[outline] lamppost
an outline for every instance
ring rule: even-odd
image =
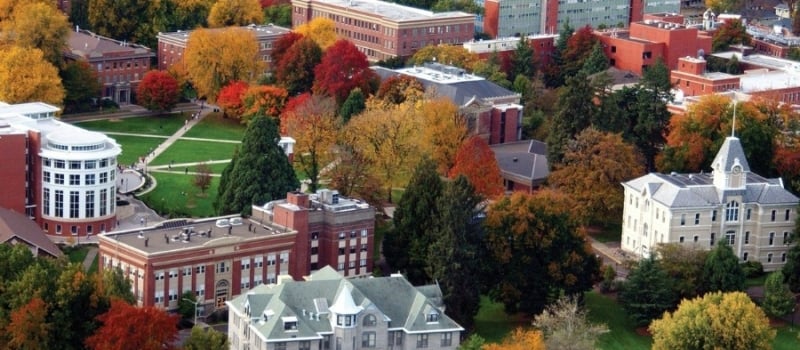
[[[187,301],[193,304],[194,306],[194,321],[193,323],[196,327],[197,319],[197,306],[199,302],[200,301],[192,301],[192,300],[187,298],[183,298],[182,300]]]

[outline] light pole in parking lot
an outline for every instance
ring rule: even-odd
[[[199,302],[200,301],[192,301],[192,300],[187,298],[183,298],[182,300],[187,301],[193,304],[194,306],[194,319],[193,323],[196,327],[197,321],[197,306]]]

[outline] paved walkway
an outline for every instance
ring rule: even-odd
[[[96,258],[98,253],[98,248],[93,246],[90,246],[86,256],[83,262],[84,271],[88,271]]]

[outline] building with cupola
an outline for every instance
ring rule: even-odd
[[[701,249],[711,249],[722,240],[729,245],[742,262],[755,261],[762,263],[766,272],[781,268],[785,263],[797,214],[798,197],[785,189],[781,178],[769,179],[751,171],[740,141],[736,136],[726,138],[711,165],[713,171],[687,174],[672,173],[668,174],[651,173],[624,183],[624,203],[621,248],[637,257],[648,257],[659,243],[676,243]]]
[[[0,103],[0,188],[0,206],[24,215],[35,222],[49,235],[63,238],[94,235],[115,229],[116,223],[115,202],[116,188],[115,176],[117,171],[116,157],[122,152],[120,146],[112,139],[103,134],[86,130],[61,121],[56,118],[59,107],[37,102],[11,105]]]
[[[464,329],[446,315],[442,300],[442,292],[437,285],[414,287],[401,275],[392,275],[388,277],[347,279],[330,267],[325,267],[306,277],[305,282],[279,278],[277,283],[261,285],[228,302],[229,312],[228,336],[232,349],[282,350],[291,349],[316,350],[399,349],[457,349],[460,343],[460,336]]]

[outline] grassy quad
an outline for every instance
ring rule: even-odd
[[[166,139],[162,138],[145,137],[122,135],[108,135],[120,144],[122,148],[122,154],[119,155],[117,159],[120,165],[127,166],[137,161],[140,156],[145,156],[149,152],[160,144]]]
[[[235,148],[240,144],[208,141],[185,140],[179,139],[150,163],[152,165],[168,165],[172,160],[176,163],[188,163],[207,162],[210,160],[228,160],[232,158],[234,153]]]
[[[163,114],[155,116],[148,116],[128,118],[115,118],[82,122],[76,123],[75,125],[88,130],[103,132],[113,132],[168,136],[174,134],[178,129],[184,125],[185,120],[189,119],[189,114],[183,113],[174,113],[170,114]]]
[[[212,178],[211,185],[205,194],[201,194],[199,189],[193,185],[194,176],[191,175],[151,172],[151,174],[156,180],[158,184],[153,191],[139,197],[143,201],[151,208],[163,215],[170,215],[170,217],[210,217],[215,215],[213,204],[217,194],[217,190],[219,183],[219,177]]]
[[[197,125],[194,126],[184,134],[184,137],[193,138],[199,138],[241,141],[245,131],[246,125],[240,123],[237,119],[222,118],[222,114],[218,112],[207,114]]]

